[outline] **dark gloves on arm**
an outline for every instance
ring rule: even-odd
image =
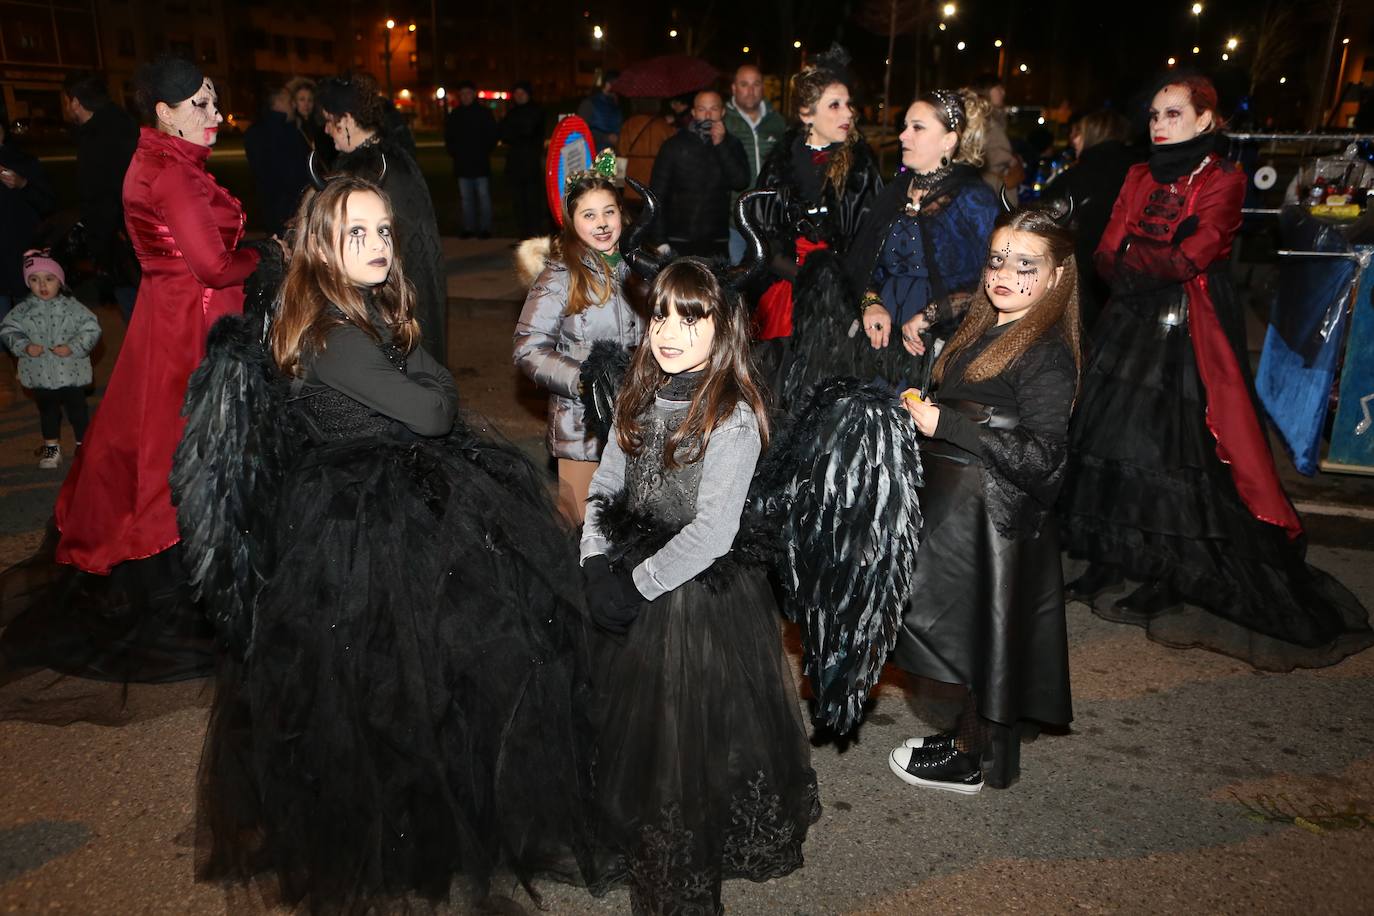
[[[601,629],[614,634],[624,634],[637,617],[645,600],[634,585],[631,569],[614,569],[603,554],[586,559],[583,568],[583,573],[588,607],[593,620]]]

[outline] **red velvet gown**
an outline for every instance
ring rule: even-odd
[[[1234,297],[1226,264],[1242,217],[1246,175],[1210,153],[1195,170],[1172,182],[1158,182],[1144,163],[1130,169],[1096,254],[1097,267],[1113,293],[1095,328],[1072,426],[1068,474],[1060,506],[1069,553],[1122,568],[1129,579],[1166,583],[1185,603],[1146,620],[1111,604],[1120,594],[1103,595],[1096,608],[1103,617],[1144,625],[1152,638],[1170,645],[1210,647],[1270,671],[1330,664],[1374,642],[1365,610],[1354,596],[1331,577],[1307,565],[1301,524],[1281,485],[1257,404],[1248,356],[1242,306]]]
[[[180,414],[189,376],[204,356],[206,333],[218,317],[242,311],[243,283],[257,265],[257,252],[235,249],[243,234],[244,213],[239,201],[217,184],[205,167],[211,150],[145,127],[125,178],[124,200],[127,228],[143,270],[134,313],[107,389],[60,493],[55,517],[61,534],[56,559],[92,573],[107,575],[116,564],[161,553],[179,540],[167,479],[184,423]]]

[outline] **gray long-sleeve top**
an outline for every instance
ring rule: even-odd
[[[694,578],[731,550],[762,445],[754,412],[741,403],[727,422],[713,430],[703,458],[700,482],[697,491],[695,516],[661,549],[633,569],[634,584],[646,599],[653,600]],[[592,480],[588,496],[610,497],[627,486],[627,461],[613,428],[601,461]],[[580,548],[582,560],[607,552],[611,545],[599,528],[600,505],[589,500]],[[658,397],[655,408],[664,409],[681,404]]]
[[[427,351],[418,347],[405,357],[406,371],[402,373],[386,356],[373,338],[354,325],[342,325],[327,332],[324,350],[311,361],[307,389],[313,384],[323,384],[402,424],[418,435],[433,437],[446,435],[452,428],[458,405],[458,393],[452,374]]]

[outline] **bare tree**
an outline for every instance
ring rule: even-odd
[[[1259,86],[1266,84],[1281,73],[1299,44],[1299,32],[1290,4],[1268,0],[1256,22],[1257,35],[1249,70],[1250,79],[1248,93],[1252,97]]]

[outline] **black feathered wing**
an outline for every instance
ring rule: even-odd
[[[263,318],[233,315],[219,319],[209,333],[205,358],[190,378],[183,409],[187,424],[174,456],[170,482],[184,558],[195,597],[202,601],[229,649],[240,653],[249,643],[256,597],[271,571],[273,560],[271,547],[272,513],[294,441],[286,424],[285,387],[262,341]]]
[[[580,373],[580,395],[583,406],[586,425],[604,445],[607,439],[614,416],[615,403],[621,384],[630,364],[630,353],[626,348],[611,340],[598,340],[592,344],[589,354],[582,363]]]
[[[777,565],[787,592],[786,612],[803,627],[804,668],[818,705],[816,718],[841,734],[850,731],[861,720],[864,704],[894,646],[910,591],[922,519],[918,499],[922,469],[915,425],[886,388],[849,378],[832,378],[813,389],[759,467],[751,492],[750,511],[782,528],[782,548]]]

